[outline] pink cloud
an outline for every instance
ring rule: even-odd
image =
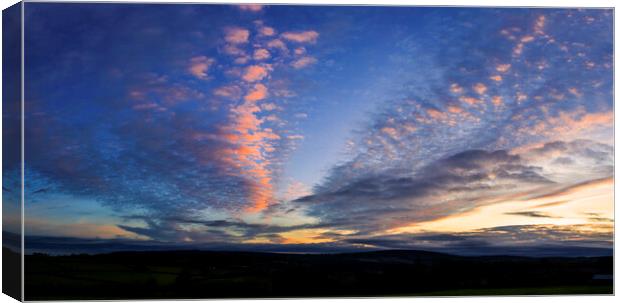
[[[303,47],[299,47],[294,50],[295,55],[302,55],[306,53],[306,49]]]
[[[267,47],[274,49],[279,49],[284,52],[288,52],[288,48],[287,47],[283,41],[279,39],[276,39],[272,40],[267,43]]]
[[[458,99],[461,101],[470,105],[475,105],[481,103],[482,101],[476,98],[470,97],[462,96]]]
[[[242,79],[248,82],[254,82],[262,80],[263,78],[267,77],[269,69],[270,69],[268,65],[264,66],[258,65],[253,65],[246,68],[244,73],[242,77]]]
[[[263,5],[257,4],[244,4],[236,6],[241,10],[244,11],[258,12],[262,10],[263,9]]]
[[[503,103],[503,98],[500,96],[494,96],[492,99],[492,103],[497,107],[501,106]]]
[[[305,67],[316,63],[317,61],[317,59],[313,57],[307,56],[306,56],[292,62],[291,65],[296,69],[300,69]]]
[[[525,136],[542,136],[548,138],[557,138],[559,137],[572,138],[593,132],[600,129],[612,128],[614,121],[613,111],[599,112],[589,113],[582,107],[572,111],[566,111],[560,112],[556,115],[549,115],[543,120],[532,126],[525,126],[518,130],[519,134]]]
[[[268,94],[268,90],[266,86],[262,84],[258,83],[254,87],[244,98],[245,101],[249,101],[251,102],[261,100],[266,98]]]
[[[499,72],[506,72],[511,68],[511,64],[500,64],[496,66],[496,70]]]
[[[544,31],[546,20],[545,16],[543,15],[542,15],[538,17],[534,25],[534,32],[539,35],[544,35]]]
[[[272,168],[273,162],[269,155],[276,150],[272,142],[281,138],[271,129],[263,126],[264,119],[259,118],[258,115],[261,111],[261,107],[256,102],[267,97],[267,86],[257,83],[245,97],[244,102],[231,110],[230,123],[222,127],[220,136],[230,143],[230,147],[224,148],[216,152],[224,167],[226,167],[229,173],[242,176],[249,182],[249,194],[248,199],[251,204],[245,210],[251,212],[257,212],[267,208],[274,199],[274,187],[272,183],[273,175]]]
[[[482,83],[478,83],[473,86],[473,89],[477,94],[482,95],[487,91],[487,86]]]
[[[503,77],[502,79],[502,76],[498,75],[493,75],[495,76],[488,77],[492,80],[498,82],[502,81]]]
[[[246,29],[238,27],[230,27],[225,29],[225,41],[232,44],[240,44],[247,43],[250,35],[249,31]]]
[[[388,126],[381,128],[381,132],[387,135],[393,139],[396,140],[400,139],[399,138],[398,131],[393,127],[386,127]]]
[[[455,94],[459,94],[463,92],[463,88],[459,85],[455,83],[452,83],[450,87],[450,91]]]
[[[205,56],[199,56],[191,59],[189,64],[188,70],[191,74],[200,79],[207,79],[208,75],[207,73],[210,67],[216,60],[209,58]]]
[[[259,34],[263,36],[271,36],[275,35],[276,32],[274,28],[273,27],[265,26],[260,26],[258,30]]]
[[[573,95],[579,98],[583,96],[583,94],[578,91],[580,90],[576,89],[578,88],[572,87],[567,90]]]
[[[315,31],[302,31],[300,32],[286,32],[282,34],[282,37],[287,40],[299,43],[315,43],[318,37],[319,37],[319,33]]]
[[[255,50],[253,56],[254,60],[264,60],[270,58],[271,56],[268,50],[266,49],[261,48]]]

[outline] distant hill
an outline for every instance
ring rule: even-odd
[[[26,256],[26,300],[63,299],[236,298],[366,296],[443,295],[544,294],[574,294],[579,293],[612,294],[613,257],[551,257],[545,258],[502,256],[467,257],[426,251],[397,250],[331,254],[299,254],[184,250],[180,251],[119,252],[90,255],[52,256],[40,254]]]

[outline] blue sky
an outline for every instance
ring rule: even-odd
[[[610,247],[613,224],[611,180],[613,176],[612,10],[401,7],[65,4],[26,4],[26,208],[27,234],[42,236],[125,239],[177,243],[284,244],[329,244],[382,248],[398,239],[398,247],[422,245],[414,237],[442,234],[479,237],[492,244],[512,246],[523,243],[505,238],[496,230],[509,228],[531,245],[553,240],[563,244]],[[558,234],[579,234],[582,242],[565,242]],[[430,248],[445,247],[453,242],[425,242]],[[475,219],[481,214],[495,214],[499,221]],[[553,205],[550,196],[567,202]]]

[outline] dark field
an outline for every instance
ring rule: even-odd
[[[384,251],[344,254],[288,254],[237,252],[171,251],[167,252],[123,252],[107,254],[62,256],[28,255],[25,260],[25,300],[66,299],[178,298],[306,297],[431,295],[436,296],[477,295],[540,295],[563,294],[612,294],[612,257],[566,258],[533,258],[504,256],[484,257],[465,257],[421,251]]]

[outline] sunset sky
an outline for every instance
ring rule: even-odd
[[[220,5],[59,4],[25,3],[25,61],[26,235],[150,243],[193,244],[237,247],[303,245],[308,252],[325,246],[347,249],[432,249],[456,252],[474,247],[480,252],[497,248],[549,246],[611,248],[613,239],[613,10],[539,9]],[[6,167],[4,177],[20,174],[17,167]],[[15,192],[5,185],[3,194],[10,199]]]

